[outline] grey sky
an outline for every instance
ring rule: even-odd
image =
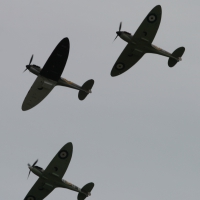
[[[1,95],[1,135],[0,146],[1,168],[0,185],[1,191],[0,195],[1,199],[23,199],[38,178],[32,173],[27,181],[28,170],[27,163],[31,164],[39,157],[38,165],[45,168],[60,148],[67,142],[72,142],[74,147],[72,160],[64,178],[80,187],[91,181],[95,183],[90,200],[131,200],[200,200],[200,160],[199,156],[200,148],[200,122],[200,96],[199,87],[200,83],[199,50],[199,11],[200,1],[171,0],[165,1],[150,0],[96,1],[92,0],[80,1],[49,1],[9,1],[1,0],[0,24],[1,28],[1,43],[0,47],[1,59],[0,91]],[[149,11],[159,3],[162,7],[162,18],[160,27],[153,43],[158,46],[170,52],[181,46],[185,47],[186,51],[181,62],[171,69],[167,66],[168,58],[148,53],[133,67],[123,75],[113,78],[109,75],[113,65],[123,49],[126,43],[119,38],[113,43],[120,21],[123,21],[122,30],[134,33]],[[57,44],[63,37],[68,37],[70,41],[70,51],[69,58],[62,76],[80,85],[90,78],[95,80],[93,91],[83,102],[78,100],[78,91],[67,88],[57,86],[46,99],[37,106],[29,111],[23,112],[21,108],[22,103],[36,76],[28,72],[22,73],[32,54],[34,54],[33,63],[42,67]],[[55,189],[46,199],[72,200],[77,198],[77,193],[63,189]]]

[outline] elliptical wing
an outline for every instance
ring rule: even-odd
[[[129,44],[127,44],[127,45],[117,60],[113,67],[111,71],[111,76],[117,76],[123,73],[129,69],[141,59],[144,54],[143,52],[137,49],[135,49],[133,45]]]
[[[152,43],[158,30],[160,23],[162,14],[162,10],[160,5],[157,5],[150,11],[141,24],[135,33],[132,38],[133,41],[135,41],[139,39],[141,41]]]
[[[68,38],[65,38],[61,40],[52,53],[46,62],[40,73],[43,76],[49,79],[56,81],[58,81],[61,76],[66,64],[68,58],[70,45],[69,40]]]
[[[45,79],[44,77],[38,76],[33,84],[30,89],[26,96],[22,105],[22,110],[24,111],[28,110],[32,108],[41,102],[51,91],[55,86],[56,84],[56,82],[51,80]]]
[[[66,143],[68,144],[64,145],[52,160],[47,167],[44,172],[45,173],[53,175],[51,176],[62,178],[64,175],[66,171],[71,160],[73,150],[73,146],[72,143]]]
[[[48,195],[55,189],[55,187],[48,185],[48,186],[43,182],[41,178],[39,178],[30,190],[24,199],[25,200],[42,200]]]

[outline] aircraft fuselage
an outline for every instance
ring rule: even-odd
[[[45,183],[44,186],[45,187],[53,187],[51,188],[60,187],[65,188],[78,192],[85,194],[86,196],[90,196],[92,194],[88,193],[85,193],[85,192],[81,190],[82,189],[73,184],[65,180],[60,178],[56,173],[47,174],[43,169],[39,169],[36,167],[29,166],[29,169],[37,176],[43,179]]]
[[[134,41],[134,35],[133,37],[130,33],[123,31],[118,31],[117,34],[120,38],[128,43],[133,45],[134,50],[135,50],[142,53],[153,53],[157,54],[171,58],[175,59],[177,61],[181,61],[182,59],[180,57],[178,58],[175,57],[170,53],[152,44],[147,40],[146,39],[141,37],[140,39],[136,38]]]
[[[82,87],[72,82],[67,80],[64,78],[60,77],[56,84],[57,85],[58,85],[71,88],[78,90],[79,90],[83,91],[87,93],[91,93],[91,91],[87,91],[81,88]],[[34,65],[30,65],[27,67],[29,71],[37,76],[40,76],[38,75],[42,76],[40,74],[41,68],[38,66]],[[49,85],[52,81],[52,84],[55,84],[55,81],[48,79],[48,80]],[[47,80],[47,78],[45,77],[43,78]]]

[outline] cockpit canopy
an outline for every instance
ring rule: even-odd
[[[131,33],[125,31],[123,32],[129,35],[131,35]]]
[[[32,66],[39,69],[41,69],[39,66],[35,65]]]
[[[42,168],[38,166],[34,166],[34,167],[42,172],[44,171],[43,168]]]

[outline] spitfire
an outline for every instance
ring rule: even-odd
[[[28,70],[32,73],[38,76],[32,86],[24,100],[23,104],[22,105],[22,110],[24,111],[28,110],[32,108],[41,102],[51,91],[54,87],[59,85],[62,86],[68,87],[74,89],[79,90],[79,92],[78,96],[80,100],[84,100],[89,93],[91,93],[91,88],[93,87],[94,81],[93,79],[89,80],[84,83],[82,87],[76,84],[61,77],[61,75],[65,67],[68,57],[70,45],[69,40],[68,38],[64,38],[56,47],[52,53],[42,69],[38,66],[34,65],[30,65],[33,59],[33,55],[32,55],[29,63],[24,71]]]
[[[91,192],[95,184],[91,182],[85,185],[82,189],[63,179],[62,178],[64,175],[66,171],[71,160],[73,150],[73,146],[72,143],[67,143],[67,144],[63,146],[50,163],[44,171],[40,166],[36,166],[36,165],[38,161],[37,159],[32,166],[28,164],[29,169],[30,169],[28,177],[29,177],[30,173],[31,172],[32,172],[36,175],[40,177],[39,178],[28,193],[24,199],[25,200],[34,200],[43,199],[52,192],[55,188],[59,187],[64,188],[78,192],[78,200],[83,200],[87,197],[91,195]]]
[[[142,58],[145,53],[151,53],[158,54],[164,56],[169,57],[168,64],[169,67],[173,67],[176,63],[182,60],[181,57],[185,51],[185,47],[181,47],[175,50],[172,54],[152,44],[153,41],[159,27],[161,19],[162,12],[161,7],[159,4],[158,6],[154,7],[145,18],[133,36],[129,33],[125,31],[121,31],[122,25],[120,22],[119,29],[116,33],[117,35],[115,39],[114,40],[119,36],[120,38],[128,43],[127,45],[117,60],[113,67],[111,71],[111,76],[117,76],[123,73],[129,69],[134,65]]]

